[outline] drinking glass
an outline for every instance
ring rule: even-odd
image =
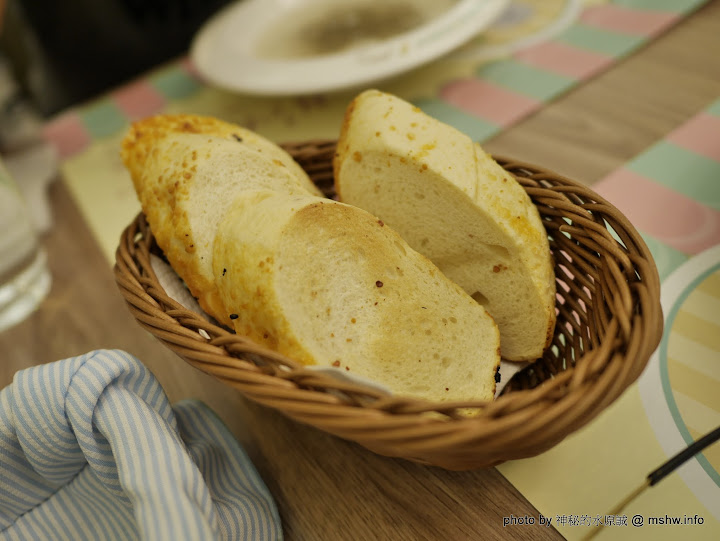
[[[34,226],[27,206],[17,186],[0,159],[0,331],[8,328],[23,320],[38,307],[49,291],[51,279],[47,265],[45,252],[40,244],[39,236]]]

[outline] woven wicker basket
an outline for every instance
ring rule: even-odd
[[[488,404],[472,403],[439,404],[410,399],[387,397],[371,389],[303,368],[300,364],[207,321],[171,299],[161,287],[150,263],[150,254],[158,250],[142,213],[124,231],[116,256],[115,276],[120,289],[138,323],[190,364],[240,391],[249,399],[278,410],[296,420],[360,444],[377,453],[456,470],[491,466],[507,460],[539,455],[594,418],[639,377],[662,335],[659,276],[651,256],[639,234],[619,211],[588,188],[543,169],[511,160],[497,159],[527,190],[545,222],[556,264],[558,318],[553,344],[544,357],[515,376],[498,399]],[[332,159],[335,147],[333,140],[284,145],[327,195],[332,195]],[[479,415],[467,419],[458,410],[459,405],[479,407]]]

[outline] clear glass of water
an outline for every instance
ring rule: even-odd
[[[0,160],[0,332],[20,322],[36,309],[49,292],[51,279],[46,260],[46,254],[40,244],[38,234],[34,226],[26,204],[14,182]]]

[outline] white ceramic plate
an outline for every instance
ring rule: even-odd
[[[451,53],[450,58],[456,60],[482,61],[506,57],[524,49],[543,43],[564,31],[577,20],[581,13],[586,0],[513,0],[500,17],[495,21],[487,34],[470,40]]]
[[[349,7],[369,4],[369,0],[243,0],[220,11],[203,26],[193,41],[191,48],[191,59],[200,73],[210,82],[225,89],[255,94],[274,95],[304,94],[357,87],[395,75],[419,66],[447,53],[471,39],[492,24],[507,6],[509,0],[457,0],[445,11],[416,27],[391,36],[364,42],[333,52],[278,57],[277,50],[270,53],[264,45],[293,39],[293,31],[313,23],[310,19],[326,13],[325,29],[335,40],[344,38],[332,33],[332,24],[338,24],[338,6]],[[397,17],[399,4],[418,11],[420,3],[409,0],[375,0],[372,4],[397,26],[403,24],[403,17]],[[437,2],[429,1],[427,9],[437,9]],[[308,36],[317,34],[304,32]]]

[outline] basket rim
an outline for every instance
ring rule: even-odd
[[[606,323],[611,336],[617,333],[627,336],[628,346],[624,356],[616,353],[604,364],[598,360],[612,344],[604,343],[576,359],[575,363],[533,388],[509,391],[490,402],[436,403],[415,398],[389,397],[360,385],[342,383],[328,375],[305,369],[298,363],[209,322],[178,304],[162,288],[150,264],[153,236],[141,211],[123,231],[117,251],[114,271],[118,287],[139,324],[192,365],[241,391],[246,398],[273,408],[298,421],[309,424],[346,439],[357,441],[375,452],[458,470],[494,465],[502,461],[540,454],[591,420],[638,378],[661,339],[663,322],[660,300],[660,281],[652,256],[639,233],[619,210],[588,187],[530,163],[494,156],[495,160],[514,175],[532,197],[560,209],[577,204],[574,198],[590,199],[589,210],[602,209],[605,217],[621,231],[620,239],[633,247],[622,250],[619,244],[598,247],[617,257],[620,266],[629,265],[641,279],[631,285],[638,305],[630,311],[632,318],[612,317]],[[294,155],[333,155],[334,139],[284,144],[284,148]],[[586,224],[571,225],[572,235],[590,235],[598,224],[591,220]],[[477,417],[464,417],[457,409],[468,407],[479,408]],[[547,185],[549,177],[557,184],[551,192]],[[619,265],[611,257],[608,264]]]

